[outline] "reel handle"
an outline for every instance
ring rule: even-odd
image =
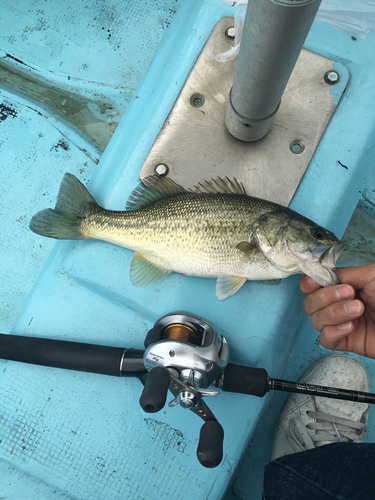
[[[202,466],[209,468],[214,468],[218,466],[222,460],[223,456],[223,448],[224,432],[222,427],[217,420],[210,420],[205,422],[201,429],[197,451],[197,457]]]
[[[146,413],[155,413],[161,410],[164,406],[166,402],[167,394],[171,381],[169,370],[161,366],[159,366],[154,368],[147,374],[143,391],[139,400],[140,405]]]

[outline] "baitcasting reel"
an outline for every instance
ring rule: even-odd
[[[165,406],[168,390],[175,396],[168,405],[172,407],[178,405],[193,412],[205,421],[201,429],[197,453],[198,459],[203,466],[211,468],[216,467],[222,461],[224,431],[214,415],[203,400],[204,396],[216,396],[219,390],[263,397],[269,390],[278,390],[367,403],[375,403],[375,394],[345,389],[293,382],[270,378],[264,368],[254,368],[228,363],[229,351],[226,340],[205,320],[184,312],[175,312],[159,319],[148,333],[145,340],[145,350],[106,346],[14,335],[0,334],[0,358],[27,363],[121,377],[136,377],[145,385],[139,402],[143,410],[149,413],[160,411]]]
[[[220,462],[222,457],[223,429],[202,398],[206,396],[217,396],[221,391],[207,388],[217,382],[227,365],[229,356],[229,349],[225,338],[216,331],[209,323],[202,319],[186,313],[179,312],[161,317],[146,335],[143,362],[149,373],[145,381],[145,386],[139,402],[145,412],[153,413],[162,409],[166,401],[168,388],[175,397],[169,403],[168,407],[173,407],[179,404],[183,408],[191,411],[205,421],[201,431],[197,454],[199,462],[206,467],[216,467]]]

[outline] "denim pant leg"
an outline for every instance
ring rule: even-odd
[[[274,460],[266,466],[264,480],[264,500],[375,500],[375,444],[359,443],[335,443],[322,446],[315,449],[293,454]]]

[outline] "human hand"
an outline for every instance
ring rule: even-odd
[[[323,288],[308,276],[303,276],[300,281],[300,288],[307,296],[304,301],[304,311],[310,315],[313,327],[320,332],[319,340],[322,346],[332,350],[352,352],[375,359],[375,264],[335,269],[342,284]]]

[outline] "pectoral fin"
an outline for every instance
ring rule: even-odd
[[[216,289],[216,293],[218,300],[225,300],[228,296],[232,295],[239,290],[246,280],[246,278],[240,277],[224,276],[217,279]]]
[[[257,249],[256,245],[253,244],[246,241],[243,241],[236,245],[236,248],[248,256],[256,249]]]
[[[171,271],[165,269],[157,266],[152,263],[145,258],[140,252],[136,252],[133,257],[130,268],[130,278],[133,285],[137,287],[142,288],[156,281],[163,276],[170,273]]]

